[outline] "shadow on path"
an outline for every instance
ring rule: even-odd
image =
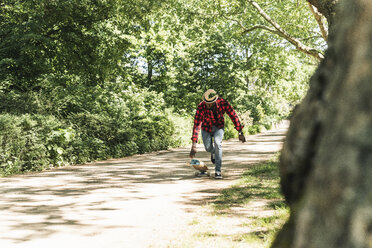
[[[157,236],[161,237],[160,229],[166,232],[173,232],[169,228],[159,226],[158,221],[172,221],[172,217],[180,220],[187,219],[187,213],[193,213],[194,208],[211,200],[222,189],[226,187],[239,177],[244,170],[251,165],[267,159],[281,149],[287,127],[248,137],[247,143],[243,144],[234,140],[224,141],[223,170],[224,179],[219,181],[209,178],[195,178],[193,169],[185,165],[188,160],[189,148],[181,148],[119,159],[115,159],[82,165],[56,169],[49,171],[0,179],[0,247],[46,247],[68,237],[80,242],[84,240],[79,247],[101,247],[97,241],[104,243],[108,240],[117,242],[117,246],[113,242],[110,247],[118,247],[129,239],[137,239],[139,247],[144,244],[143,235],[151,239],[154,231],[158,231]],[[209,154],[203,151],[203,145],[199,144],[197,156],[209,164]],[[92,243],[84,243],[88,238]]]

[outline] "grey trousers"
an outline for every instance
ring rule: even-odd
[[[215,126],[212,127],[212,132],[209,132],[202,130],[202,137],[204,146],[206,151],[211,153],[212,155],[214,152],[215,164],[215,172],[221,172],[222,162],[222,142],[224,134],[224,128],[218,128]]]

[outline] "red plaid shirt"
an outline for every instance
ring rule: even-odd
[[[236,113],[232,107],[227,101],[222,98],[218,98],[216,102],[217,116],[216,120],[211,109],[209,109],[204,101],[198,105],[194,119],[194,123],[193,132],[191,140],[196,143],[198,139],[198,134],[200,130],[200,125],[203,130],[208,132],[212,132],[212,127],[213,125],[219,128],[224,128],[224,114],[227,113],[233,122],[236,130],[240,132],[243,128]]]

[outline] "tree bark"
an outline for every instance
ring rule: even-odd
[[[339,9],[333,17],[329,38],[329,46],[324,59],[311,79],[309,92],[303,101],[295,110],[282,152],[280,166],[281,184],[283,192],[291,210],[290,218],[278,235],[272,247],[277,248],[289,247],[294,248],[356,248],[372,247],[372,2],[368,0],[340,0]],[[326,2],[324,1],[312,1],[308,2]]]

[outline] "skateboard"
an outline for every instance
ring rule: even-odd
[[[208,172],[208,167],[201,161],[197,159],[193,159],[187,164],[189,165],[193,167],[193,168],[197,170],[194,174],[194,175],[199,177],[204,176],[210,176],[210,172]]]

